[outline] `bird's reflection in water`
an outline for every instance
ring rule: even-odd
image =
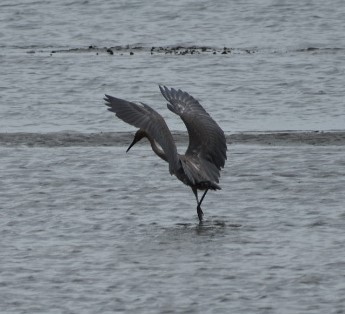
[[[222,232],[235,230],[241,227],[242,226],[241,224],[229,223],[222,219],[216,219],[218,218],[212,219],[206,219],[196,224],[194,223],[178,223],[174,226],[177,226],[179,228],[176,230],[184,230],[193,231],[195,234],[200,235],[205,235],[209,234],[222,233]]]

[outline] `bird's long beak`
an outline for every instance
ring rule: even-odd
[[[127,153],[132,147],[133,146],[143,138],[147,135],[146,134],[143,130],[139,129],[136,133],[132,142],[128,148],[126,152]]]
[[[133,146],[134,146],[137,141],[137,140],[135,137],[132,142],[126,151],[126,154],[132,147]]]

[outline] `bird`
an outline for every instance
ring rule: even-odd
[[[168,163],[170,174],[175,176],[186,185],[191,187],[196,199],[197,205],[197,215],[201,224],[204,216],[201,206],[206,194],[210,190],[221,190],[219,185],[220,171],[224,167],[227,156],[227,147],[224,132],[216,122],[193,96],[179,89],[169,88],[163,85],[159,85],[160,92],[167,101],[167,108],[181,118],[187,129],[189,136],[189,144],[184,155],[178,153],[174,139],[163,117],[155,110],[143,102],[137,103],[132,102],[105,94],[104,99],[109,111],[113,112],[120,119],[138,129],[134,136],[133,140],[126,152],[127,152],[137,143],[144,138],[147,138],[150,143],[152,149],[156,155]],[[198,190],[204,191],[199,201]]]

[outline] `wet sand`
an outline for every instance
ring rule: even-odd
[[[0,133],[0,145],[10,147],[20,146],[22,145],[32,147],[64,147],[79,146],[83,147],[104,146],[118,146],[127,145],[132,139],[134,132],[111,132],[89,133],[67,132],[35,133],[29,133],[20,132],[16,133]],[[277,146],[292,145],[311,145],[320,146],[335,145],[337,146],[345,144],[345,131],[312,131],[308,132],[288,131],[280,132],[245,132],[230,134],[226,134],[227,144],[252,144]],[[172,132],[177,144],[188,145],[188,136],[187,132]]]

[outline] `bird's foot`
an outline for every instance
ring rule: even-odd
[[[204,215],[202,210],[200,206],[198,204],[197,208],[197,212],[199,220],[201,223],[203,220],[203,215]]]

